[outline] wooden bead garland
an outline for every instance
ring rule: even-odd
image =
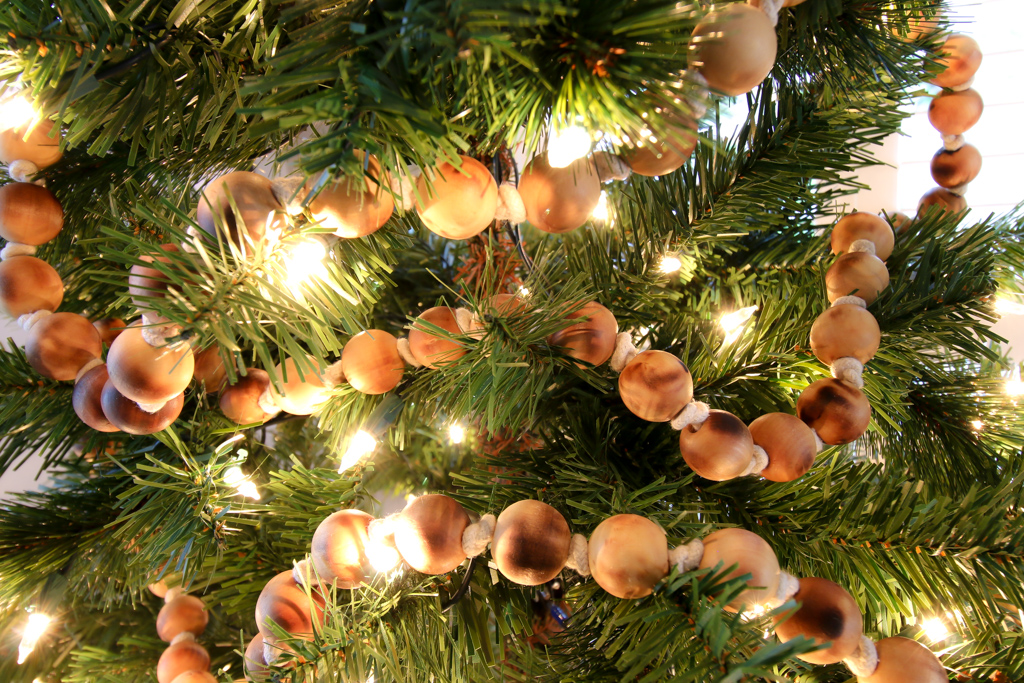
[[[775,632],[783,643],[800,635],[815,640],[818,645],[830,644],[827,648],[799,655],[800,659],[813,664],[825,665],[837,663],[850,656],[860,643],[862,632],[862,618],[855,600],[845,589],[830,581],[819,578],[805,578],[800,580],[799,590],[793,597],[800,607],[776,618]]]
[[[269,179],[252,172],[236,171],[217,178],[208,184],[204,190],[197,209],[197,223],[209,235],[216,237],[219,229],[226,231],[224,238],[246,254],[252,250],[251,244],[261,244],[268,229],[276,224],[277,213],[284,210],[273,191],[272,183]]]
[[[156,627],[158,635],[162,640],[169,643],[181,633],[188,632],[195,636],[201,635],[205,629],[209,619],[209,615],[201,599],[178,592],[172,593],[168,592],[169,598],[160,611],[157,618]]]
[[[0,310],[13,319],[42,310],[53,312],[57,310],[63,299],[63,283],[57,271],[44,261],[32,256],[22,255],[0,261]]]
[[[55,238],[63,226],[63,211],[59,202],[48,189],[31,183],[13,182],[0,187],[0,236],[9,242],[38,246],[46,243]]]
[[[375,232],[385,224],[394,212],[394,200],[391,194],[383,190],[374,179],[383,180],[382,169],[376,157],[370,155],[367,161],[367,175],[361,179],[343,178],[322,189],[309,204],[309,210],[315,220],[325,227],[332,229],[337,236],[349,239],[363,237]]]
[[[736,96],[748,92],[761,83],[770,72],[774,65],[777,49],[777,40],[773,23],[762,9],[739,3],[733,3],[708,15],[695,27],[690,42],[691,59],[690,64],[701,72],[711,89],[729,96]]]
[[[205,648],[196,643],[194,637],[190,638],[173,639],[172,643],[160,656],[157,667],[157,677],[158,683],[170,683],[181,674],[190,671],[204,671],[210,667],[210,657]]]
[[[592,301],[567,316],[573,320],[583,318],[582,322],[573,324],[551,335],[548,339],[549,343],[562,349],[569,356],[595,366],[602,365],[610,359],[615,349],[615,342],[618,332],[617,322],[613,314],[600,303]]]
[[[150,344],[144,337],[144,329],[137,325],[129,327],[120,334],[110,347],[107,362],[111,381],[122,395],[133,401],[149,404],[161,404],[182,393],[188,386],[193,376],[194,360],[191,348],[186,344],[167,345],[160,347]]]
[[[607,592],[619,598],[628,599],[640,598],[651,594],[653,588],[669,571],[667,539],[664,531],[660,526],[644,517],[630,514],[620,514],[608,518],[596,527],[589,540],[589,567],[594,580]]]
[[[466,558],[462,543],[463,534],[470,521],[469,516],[458,502],[446,496],[434,494],[420,496],[408,504],[399,517],[394,533],[395,546],[410,567],[424,574],[444,574],[457,568]]]
[[[530,586],[543,584],[553,579],[562,570],[569,556],[570,530],[563,516],[551,506],[536,500],[523,500],[512,504],[498,516],[492,543],[492,555],[499,571],[507,578],[515,583]]]
[[[417,211],[424,225],[435,234],[451,239],[467,239],[481,233],[494,219],[497,202],[497,185],[489,170],[477,160],[466,156],[460,156],[460,167],[445,161],[433,170],[433,178],[428,181],[428,174],[423,174],[417,184]]]
[[[411,352],[415,358],[421,365],[434,369],[455,361],[466,353],[466,349],[456,341],[443,337],[428,326],[440,328],[453,336],[461,333],[454,310],[446,306],[441,306],[428,309],[421,314],[410,330],[408,340]]]
[[[584,225],[589,219],[600,198],[600,182],[595,164],[585,159],[578,160],[564,168],[551,167],[546,153],[535,157],[525,168],[518,189],[524,203],[529,222],[541,230],[551,233],[564,233]]]
[[[712,409],[705,420],[700,424],[689,425],[680,431],[680,451],[686,463],[700,476],[715,481],[723,481],[743,476],[750,465],[753,457],[753,441],[750,431],[740,419],[728,412]]]
[[[157,615],[156,626],[157,634],[168,646],[161,655],[157,663],[156,676],[158,683],[214,683],[218,680],[208,673],[211,658],[205,648],[196,642],[196,637],[203,635],[209,620],[209,614],[201,599],[184,593],[180,587],[167,590],[165,582],[161,581],[150,586],[150,590],[166,601]]]
[[[69,381],[75,379],[79,371],[85,364],[102,356],[102,340],[98,332],[89,320],[75,313],[58,312],[43,318],[31,326],[25,349],[29,363],[37,372],[45,377],[59,381]]]
[[[368,579],[372,572],[365,551],[368,541],[368,527],[373,518],[368,514],[355,510],[344,510],[335,513],[323,520],[314,533],[311,552],[312,563],[320,580],[343,589],[355,588]]]
[[[256,623],[260,634],[269,640],[274,638],[273,624],[295,637],[310,639],[313,635],[314,619],[318,624],[322,618],[324,600],[318,590],[313,590],[308,597],[304,588],[294,579],[292,570],[287,570],[278,574],[265,585],[258,598],[255,610]]]
[[[45,119],[32,128],[29,123],[16,128],[6,128],[0,131],[0,162],[9,166],[19,160],[29,161],[39,169],[44,169],[58,162],[62,156],[60,149],[61,136],[59,127],[56,127],[52,121]]]

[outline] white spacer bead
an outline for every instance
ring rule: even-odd
[[[33,162],[29,160],[20,159],[12,162],[8,168],[8,173],[11,178],[17,182],[25,182],[23,183],[33,182],[33,176],[39,171],[39,167]]]
[[[391,176],[389,186],[395,196],[395,201],[403,211],[409,211],[415,208],[416,204],[416,198],[415,191],[416,183],[422,172],[416,164],[412,164],[406,167],[406,173],[399,173]]]
[[[834,378],[844,381],[855,386],[859,389],[864,387],[863,374],[864,366],[858,359],[851,357],[843,357],[835,360],[831,367],[832,374]]]
[[[704,551],[702,540],[698,538],[685,544],[669,550],[669,560],[671,565],[679,569],[680,572],[688,572],[696,569],[699,565],[702,559]]]
[[[32,256],[37,253],[37,246],[23,244],[15,242],[8,242],[0,251],[0,260],[4,260],[25,255]]]
[[[507,221],[513,224],[518,224],[526,221],[526,212],[524,203],[516,187],[511,183],[505,182],[498,187],[496,212],[495,216],[495,220],[502,221]]]
[[[371,541],[379,543],[394,535],[399,517],[401,513],[394,513],[383,518],[379,518],[372,520],[368,526],[368,536]]]
[[[605,162],[596,164],[597,171],[599,179],[602,184],[618,180],[622,181],[628,179],[633,171],[621,156],[609,152],[608,154],[602,156]]]
[[[136,405],[142,410],[147,413],[154,414],[158,412],[165,406],[167,402],[148,403],[142,402],[136,402]]]
[[[751,461],[746,470],[739,476],[759,476],[768,465],[769,461],[767,453],[762,447],[755,445],[753,448],[753,453]]]
[[[398,339],[397,347],[400,355],[405,362],[407,364],[415,368],[423,367],[422,365],[415,357],[412,352],[408,339],[403,337]]]
[[[852,242],[849,248],[849,252],[861,252],[868,253],[872,255],[877,255],[876,245],[872,241],[865,239],[857,239]]]
[[[775,594],[770,601],[770,605],[774,608],[783,604],[796,595],[799,590],[799,579],[786,571],[780,571],[779,583]]]
[[[296,177],[284,177],[271,180],[271,189],[276,199],[289,215],[294,216],[302,214],[304,208],[303,203],[308,193],[303,190],[304,179]]]
[[[784,0],[758,0],[758,5],[763,12],[767,15],[773,26],[778,25],[779,15],[780,11],[784,5]]]
[[[616,372],[621,373],[628,363],[638,355],[638,351],[632,341],[630,332],[622,332],[617,335],[616,340],[615,349],[610,360],[610,366]]]
[[[175,645],[185,641],[195,642],[195,637],[193,633],[189,631],[183,631],[174,637],[169,645]]]
[[[272,386],[268,386],[260,395],[257,400],[258,407],[268,416],[274,416],[281,412],[282,409],[277,405],[274,399],[272,391]]]
[[[860,643],[857,648],[851,656],[843,660],[843,662],[857,678],[866,678],[871,676],[877,668],[878,664],[878,654],[874,642],[866,636],[862,635]]]
[[[478,522],[468,525],[463,533],[462,542],[463,550],[467,557],[475,557],[485,552],[493,537],[496,521],[495,515],[490,514],[484,514]]]
[[[832,306],[847,305],[856,305],[866,309],[867,307],[867,303],[863,298],[852,295],[847,295],[836,299],[832,304]]]
[[[103,360],[98,358],[94,358],[81,367],[76,376],[74,382],[76,384],[80,381],[82,377],[92,369],[100,365],[104,365],[105,364]]]
[[[44,318],[52,314],[52,312],[44,309],[33,312],[30,314],[26,314],[18,317],[17,322],[18,324],[23,330],[28,331],[37,323]]]
[[[956,86],[951,86],[950,89],[955,92],[960,92],[971,88],[975,81],[975,77],[973,76],[964,83]]]
[[[679,432],[692,425],[701,426],[707,419],[711,408],[705,403],[697,401],[693,401],[686,406],[676,417],[671,420],[671,427]]]
[[[333,388],[345,382],[346,380],[342,366],[342,362],[339,360],[327,367],[322,374],[321,379],[326,386]]]
[[[963,184],[948,188],[946,188],[950,193],[958,195],[962,197],[965,196],[969,187],[969,183],[963,183]]]
[[[812,432],[815,438],[817,451],[819,453],[823,451],[826,447],[826,445],[823,441],[818,433],[812,427]]]
[[[589,563],[589,551],[587,538],[580,534],[574,534],[571,539],[569,557],[566,563],[566,567],[575,571],[582,576],[586,577],[591,575]]]
[[[169,589],[166,593],[164,599],[165,603],[169,603],[182,595],[186,593],[185,589],[180,586],[176,586]]]
[[[292,577],[295,582],[301,586],[305,586],[307,582],[315,580],[315,577],[312,572],[310,562],[306,559],[299,561],[293,561]]]
[[[483,337],[484,331],[480,325],[479,319],[474,312],[466,308],[459,307],[455,311],[457,324],[461,332],[475,338]]]
[[[944,149],[951,152],[959,150],[965,143],[965,139],[963,135],[958,134],[954,135],[941,135]]]

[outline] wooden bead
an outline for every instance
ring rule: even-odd
[[[208,669],[210,664],[210,657],[205,648],[193,640],[185,639],[166,648],[159,658],[157,668],[157,675],[158,683],[169,683],[182,673],[189,671],[204,671]]]
[[[0,261],[0,311],[13,318],[41,310],[56,311],[63,299],[64,289],[62,280],[56,270],[43,260],[31,256],[23,255]]]
[[[417,211],[424,225],[433,232],[448,239],[468,239],[480,233],[493,222],[497,206],[497,184],[486,166],[471,157],[460,156],[461,168],[446,162],[434,168],[434,178],[430,180],[425,172],[417,182],[418,202]]]
[[[373,517],[361,511],[355,510],[342,510],[332,514],[321,522],[314,533],[311,549],[311,560],[318,576],[325,583],[334,585],[342,589],[352,589],[367,581],[374,573],[365,551],[368,540],[368,527]]]
[[[63,211],[60,203],[48,189],[31,183],[14,182],[0,186],[0,236],[8,241],[36,246],[44,244],[56,237],[63,225]]]
[[[614,353],[618,331],[617,320],[609,310],[598,302],[591,301],[585,304],[578,310],[568,315],[568,319],[583,319],[582,322],[573,324],[549,336],[547,341],[553,346],[560,347],[562,351],[571,357],[598,367],[608,361]]]
[[[660,130],[655,130],[657,142],[645,141],[643,145],[623,149],[622,155],[629,167],[637,174],[650,177],[661,176],[674,171],[683,166],[695,150],[698,140],[696,121],[688,120],[678,125],[663,124]]]
[[[794,481],[808,472],[814,463],[817,451],[817,444],[813,430],[796,416],[784,413],[769,413],[759,417],[750,424],[749,428],[754,444],[764,449],[769,459],[768,466],[761,472],[762,476],[770,481],[779,482]]]
[[[701,477],[715,481],[726,481],[741,476],[751,464],[753,457],[753,441],[748,428],[741,420],[732,414],[721,410],[711,410],[706,421],[700,425],[690,425],[681,430],[679,439],[680,451],[687,464]]]
[[[876,215],[864,212],[853,212],[840,219],[833,228],[831,235],[831,249],[833,254],[848,253],[853,242],[857,240],[867,240],[874,244],[877,257],[883,261],[891,255],[894,247],[894,233],[888,222]]]
[[[268,680],[270,674],[270,670],[264,654],[264,637],[261,633],[257,633],[250,641],[245,649],[244,658],[244,670],[247,680],[259,683]]]
[[[400,383],[404,370],[404,363],[398,351],[396,337],[383,330],[370,329],[357,334],[346,343],[342,355],[342,368],[349,383],[360,392],[373,395],[382,394],[394,389]]]
[[[529,304],[523,299],[517,296],[511,294],[501,293],[492,296],[483,306],[485,314],[506,317],[517,315],[527,312],[530,308]]]
[[[453,362],[465,355],[466,349],[457,342],[441,335],[431,327],[438,327],[457,337],[462,333],[458,325],[454,310],[445,306],[429,308],[422,312],[409,331],[408,339],[410,350],[417,361],[424,366],[434,369]]]
[[[280,573],[267,582],[257,600],[255,611],[257,627],[266,640],[273,638],[272,622],[295,638],[311,638],[314,630],[313,620],[315,612],[317,623],[322,622],[324,600],[318,590],[312,590],[308,597],[304,588],[294,580],[291,569]]]
[[[110,380],[123,396],[137,402],[156,403],[167,401],[183,392],[193,377],[194,359],[190,346],[184,342],[173,348],[169,346],[154,347],[144,340],[141,325],[132,325],[121,333],[110,347],[107,361]]]
[[[161,579],[148,585],[147,588],[152,594],[159,598],[163,599],[166,595],[169,589],[165,579]]]
[[[946,68],[931,81],[935,85],[945,88],[952,88],[963,85],[973,77],[982,63],[983,55],[979,45],[972,37],[962,34],[952,34],[946,40],[941,49],[942,55],[938,62]]]
[[[593,578],[608,593],[622,599],[642,598],[651,594],[654,586],[668,574],[668,546],[665,532],[658,524],[644,517],[631,514],[621,514],[610,517],[599,524],[590,537],[588,547],[589,563]]]
[[[555,168],[549,165],[547,153],[542,153],[534,157],[524,170],[518,186],[518,190],[526,209],[528,221],[540,230],[550,233],[564,233],[580,227],[588,221],[600,198],[601,186],[596,167],[590,159],[580,159],[563,168]]]
[[[816,381],[804,389],[797,401],[797,413],[800,419],[810,426],[827,445],[839,445],[851,442],[860,437],[867,429],[870,422],[871,408],[867,398],[858,388],[848,383],[837,379],[828,378]]]
[[[448,496],[432,494],[420,496],[406,506],[399,518],[394,537],[396,548],[409,566],[422,573],[434,575],[447,573],[458,567],[466,558],[462,543],[463,532],[470,523],[469,516],[460,504]]]
[[[184,395],[180,394],[170,400],[154,414],[141,409],[136,402],[124,397],[108,379],[101,393],[101,405],[105,416],[113,425],[122,431],[135,435],[149,435],[163,430],[172,424],[180,414],[184,404]]]
[[[955,151],[948,151],[941,149],[933,156],[930,167],[932,177],[938,185],[944,188],[954,188],[968,183],[974,180],[980,172],[982,165],[982,157],[977,148],[969,144],[964,144],[961,148]]]
[[[225,387],[219,399],[219,404],[222,412],[227,418],[240,425],[261,424],[271,417],[259,404],[259,398],[271,385],[269,373],[259,369],[249,368],[244,376],[239,377],[235,384]]]
[[[780,642],[787,642],[799,636],[807,637],[819,645],[831,644],[827,648],[796,656],[810,664],[824,665],[837,663],[850,656],[860,645],[862,630],[862,617],[858,606],[853,598],[845,589],[831,581],[819,578],[800,578],[799,590],[793,598],[800,606],[775,619],[775,630]]]
[[[218,679],[207,671],[188,671],[180,674],[170,682],[172,683],[219,683]]]
[[[956,135],[965,133],[977,123],[983,113],[984,105],[981,96],[973,88],[956,92],[945,92],[932,99],[929,106],[928,117],[933,127],[943,135]]]
[[[768,75],[774,66],[777,49],[777,40],[774,26],[763,11],[745,4],[736,3],[709,14],[694,28],[690,41],[690,65],[700,71],[707,81],[709,88],[730,96],[737,96],[748,92],[759,85]]]
[[[912,222],[912,218],[901,212],[893,212],[885,216],[889,223],[897,234],[903,234],[909,229]]]
[[[830,303],[843,296],[854,295],[863,299],[870,305],[889,284],[889,275],[885,264],[876,256],[863,252],[852,252],[841,255],[830,267],[825,276],[828,299]]]
[[[371,155],[367,163],[366,174],[363,178],[351,177],[342,178],[322,189],[309,204],[309,209],[314,219],[342,238],[359,238],[373,233],[383,226],[392,215],[394,208],[394,197],[387,191],[381,189],[378,183],[383,177],[383,171],[376,157]]]
[[[640,353],[626,365],[619,378],[619,392],[626,407],[636,416],[652,422],[667,422],[680,413],[693,397],[693,384],[691,375],[685,364],[675,356],[664,351],[649,350]]]
[[[944,188],[937,187],[932,189],[922,196],[918,206],[918,217],[926,215],[931,207],[935,206],[939,207],[938,213],[947,213],[959,214],[967,209],[967,204],[966,200],[963,196],[955,194]]]
[[[220,347],[214,344],[194,354],[194,362],[193,379],[204,386],[207,393],[217,393],[222,387],[227,377],[227,370]]]
[[[949,679],[948,674],[936,656],[925,646],[913,640],[900,637],[890,637],[877,642],[875,645],[878,656],[878,666],[871,676],[859,678],[859,683],[948,683]]]
[[[29,131],[28,123],[17,128],[8,128],[0,131],[0,163],[8,165],[17,160],[29,160],[42,170],[58,162],[63,157],[59,147],[61,138],[59,128],[55,137],[49,137],[54,128],[54,122],[50,120],[44,120]]]
[[[108,346],[127,328],[127,324],[122,319],[114,317],[108,317],[93,321],[93,325],[99,333],[104,344]]]
[[[164,264],[170,264],[170,258],[162,256],[153,256],[145,253],[138,258],[144,263],[132,265],[128,281],[129,286],[128,291],[133,303],[144,313],[149,310],[148,305],[151,299],[165,299],[170,280],[161,270],[145,264],[151,264],[155,261]],[[161,244],[160,249],[166,252],[178,252],[179,248],[173,244]]]
[[[818,316],[811,328],[810,341],[812,351],[823,364],[830,366],[836,359],[844,357],[853,357],[866,365],[873,357],[880,346],[880,329],[873,315],[861,306],[854,304],[841,304],[833,306]]]
[[[724,578],[731,579],[750,574],[751,578],[746,581],[748,588],[735,597],[724,609],[731,612],[766,604],[776,593],[780,577],[780,570],[776,556],[769,544],[756,534],[746,530],[737,528],[728,528],[713,532],[703,539],[704,552],[698,569],[714,569],[720,562],[723,566],[719,569],[726,570],[735,565],[733,569],[725,574]]]
[[[492,556],[500,572],[507,578],[517,584],[530,586],[543,584],[557,576],[568,560],[571,535],[566,519],[554,508],[542,502],[528,499],[514,503],[501,512],[497,520],[492,542]]]
[[[319,409],[329,396],[329,391],[323,382],[312,358],[307,358],[307,362],[303,364],[301,372],[294,359],[290,358],[276,367],[276,373],[282,383],[280,390],[272,385],[271,394],[276,405],[286,412],[295,415],[309,415]]]
[[[258,245],[262,241],[269,226],[274,226],[278,220],[276,215],[282,208],[274,193],[269,179],[252,172],[238,171],[217,178],[208,184],[204,190],[197,209],[197,223],[209,235],[216,237],[219,221],[222,230],[226,230],[226,237],[244,252],[251,250],[239,229],[241,223],[249,240]],[[237,214],[231,207],[232,199],[237,209]]]
[[[88,362],[101,357],[103,349],[100,335],[87,319],[77,314],[65,312],[59,312],[45,317],[34,324],[29,331],[25,349],[28,361],[37,372],[45,377],[59,381],[67,381],[74,380],[79,370]]]
[[[202,635],[207,625],[210,616],[202,600],[194,596],[181,594],[163,605],[158,614],[156,622],[156,629],[159,637],[166,642],[170,642],[178,635],[185,632],[191,633],[195,636]]]
[[[103,411],[101,401],[102,391],[108,380],[107,366],[103,364],[91,369],[75,384],[72,395],[73,408],[81,421],[93,429],[100,432],[116,432],[120,430],[108,420]]]

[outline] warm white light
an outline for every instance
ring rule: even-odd
[[[719,325],[726,334],[725,344],[730,344],[737,340],[742,332],[744,326],[758,309],[758,306],[749,306],[724,315],[719,319]]]
[[[659,265],[659,270],[665,274],[670,274],[678,272],[682,266],[682,261],[677,256],[671,255],[665,255],[662,259]]]
[[[996,312],[1002,316],[1005,315],[1024,315],[1024,304],[1001,298],[996,298],[995,303]]]
[[[369,433],[363,430],[359,430],[352,438],[349,443],[348,449],[342,458],[338,472],[342,473],[359,463],[365,457],[369,455],[374,451],[378,444],[377,440]]]
[[[17,94],[0,103],[0,130],[15,129],[20,128],[32,122],[35,117],[35,112],[32,104],[27,98],[19,94]]]
[[[1005,390],[1008,395],[1014,398],[1024,395],[1024,382],[1022,382],[1019,367],[1015,367],[1014,371],[1012,376],[1006,380]]]
[[[607,193],[603,191],[599,195],[599,200],[592,213],[592,218],[597,221],[602,222],[609,221],[610,215]]]
[[[528,288],[524,286],[520,286],[519,290],[518,291],[519,295],[523,297],[529,297],[531,293],[531,292]]]
[[[398,566],[401,561],[401,556],[395,548],[374,540],[369,540],[366,544],[364,548],[367,558],[376,571],[381,572],[389,572]]]
[[[974,430],[979,431],[983,429],[984,423],[980,420],[972,420],[971,425]]]
[[[245,480],[237,486],[237,490],[240,495],[256,500],[260,500],[261,496],[255,483],[249,480]]]
[[[949,636],[950,632],[947,625],[942,619],[936,618],[930,618],[922,622],[921,626],[924,631],[926,636],[930,641],[935,642],[943,640]]]
[[[28,618],[28,622],[25,628],[21,642],[19,646],[17,663],[22,664],[32,652],[39,640],[45,632],[51,622],[51,617],[42,613],[31,613]]]
[[[324,261],[327,255],[327,248],[321,240],[314,238],[305,238],[288,248],[283,263],[286,275],[287,285],[294,295],[299,296],[303,286],[310,282],[314,277],[323,280],[328,280],[328,272]]]
[[[592,141],[591,136],[585,129],[579,126],[570,126],[551,133],[548,144],[547,151],[549,165],[554,168],[565,168],[575,161],[584,157],[589,153]]]
[[[466,435],[465,429],[457,423],[450,426],[449,431],[449,440],[454,444],[462,444]]]
[[[236,488],[237,494],[256,500],[260,500],[261,496],[255,484],[247,477],[239,466],[232,466],[225,471],[224,476],[225,483]]]

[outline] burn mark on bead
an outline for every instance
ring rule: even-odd
[[[838,608],[834,606],[829,606],[821,609],[818,616],[820,629],[824,640],[832,642],[844,634],[846,623],[843,612]]]

